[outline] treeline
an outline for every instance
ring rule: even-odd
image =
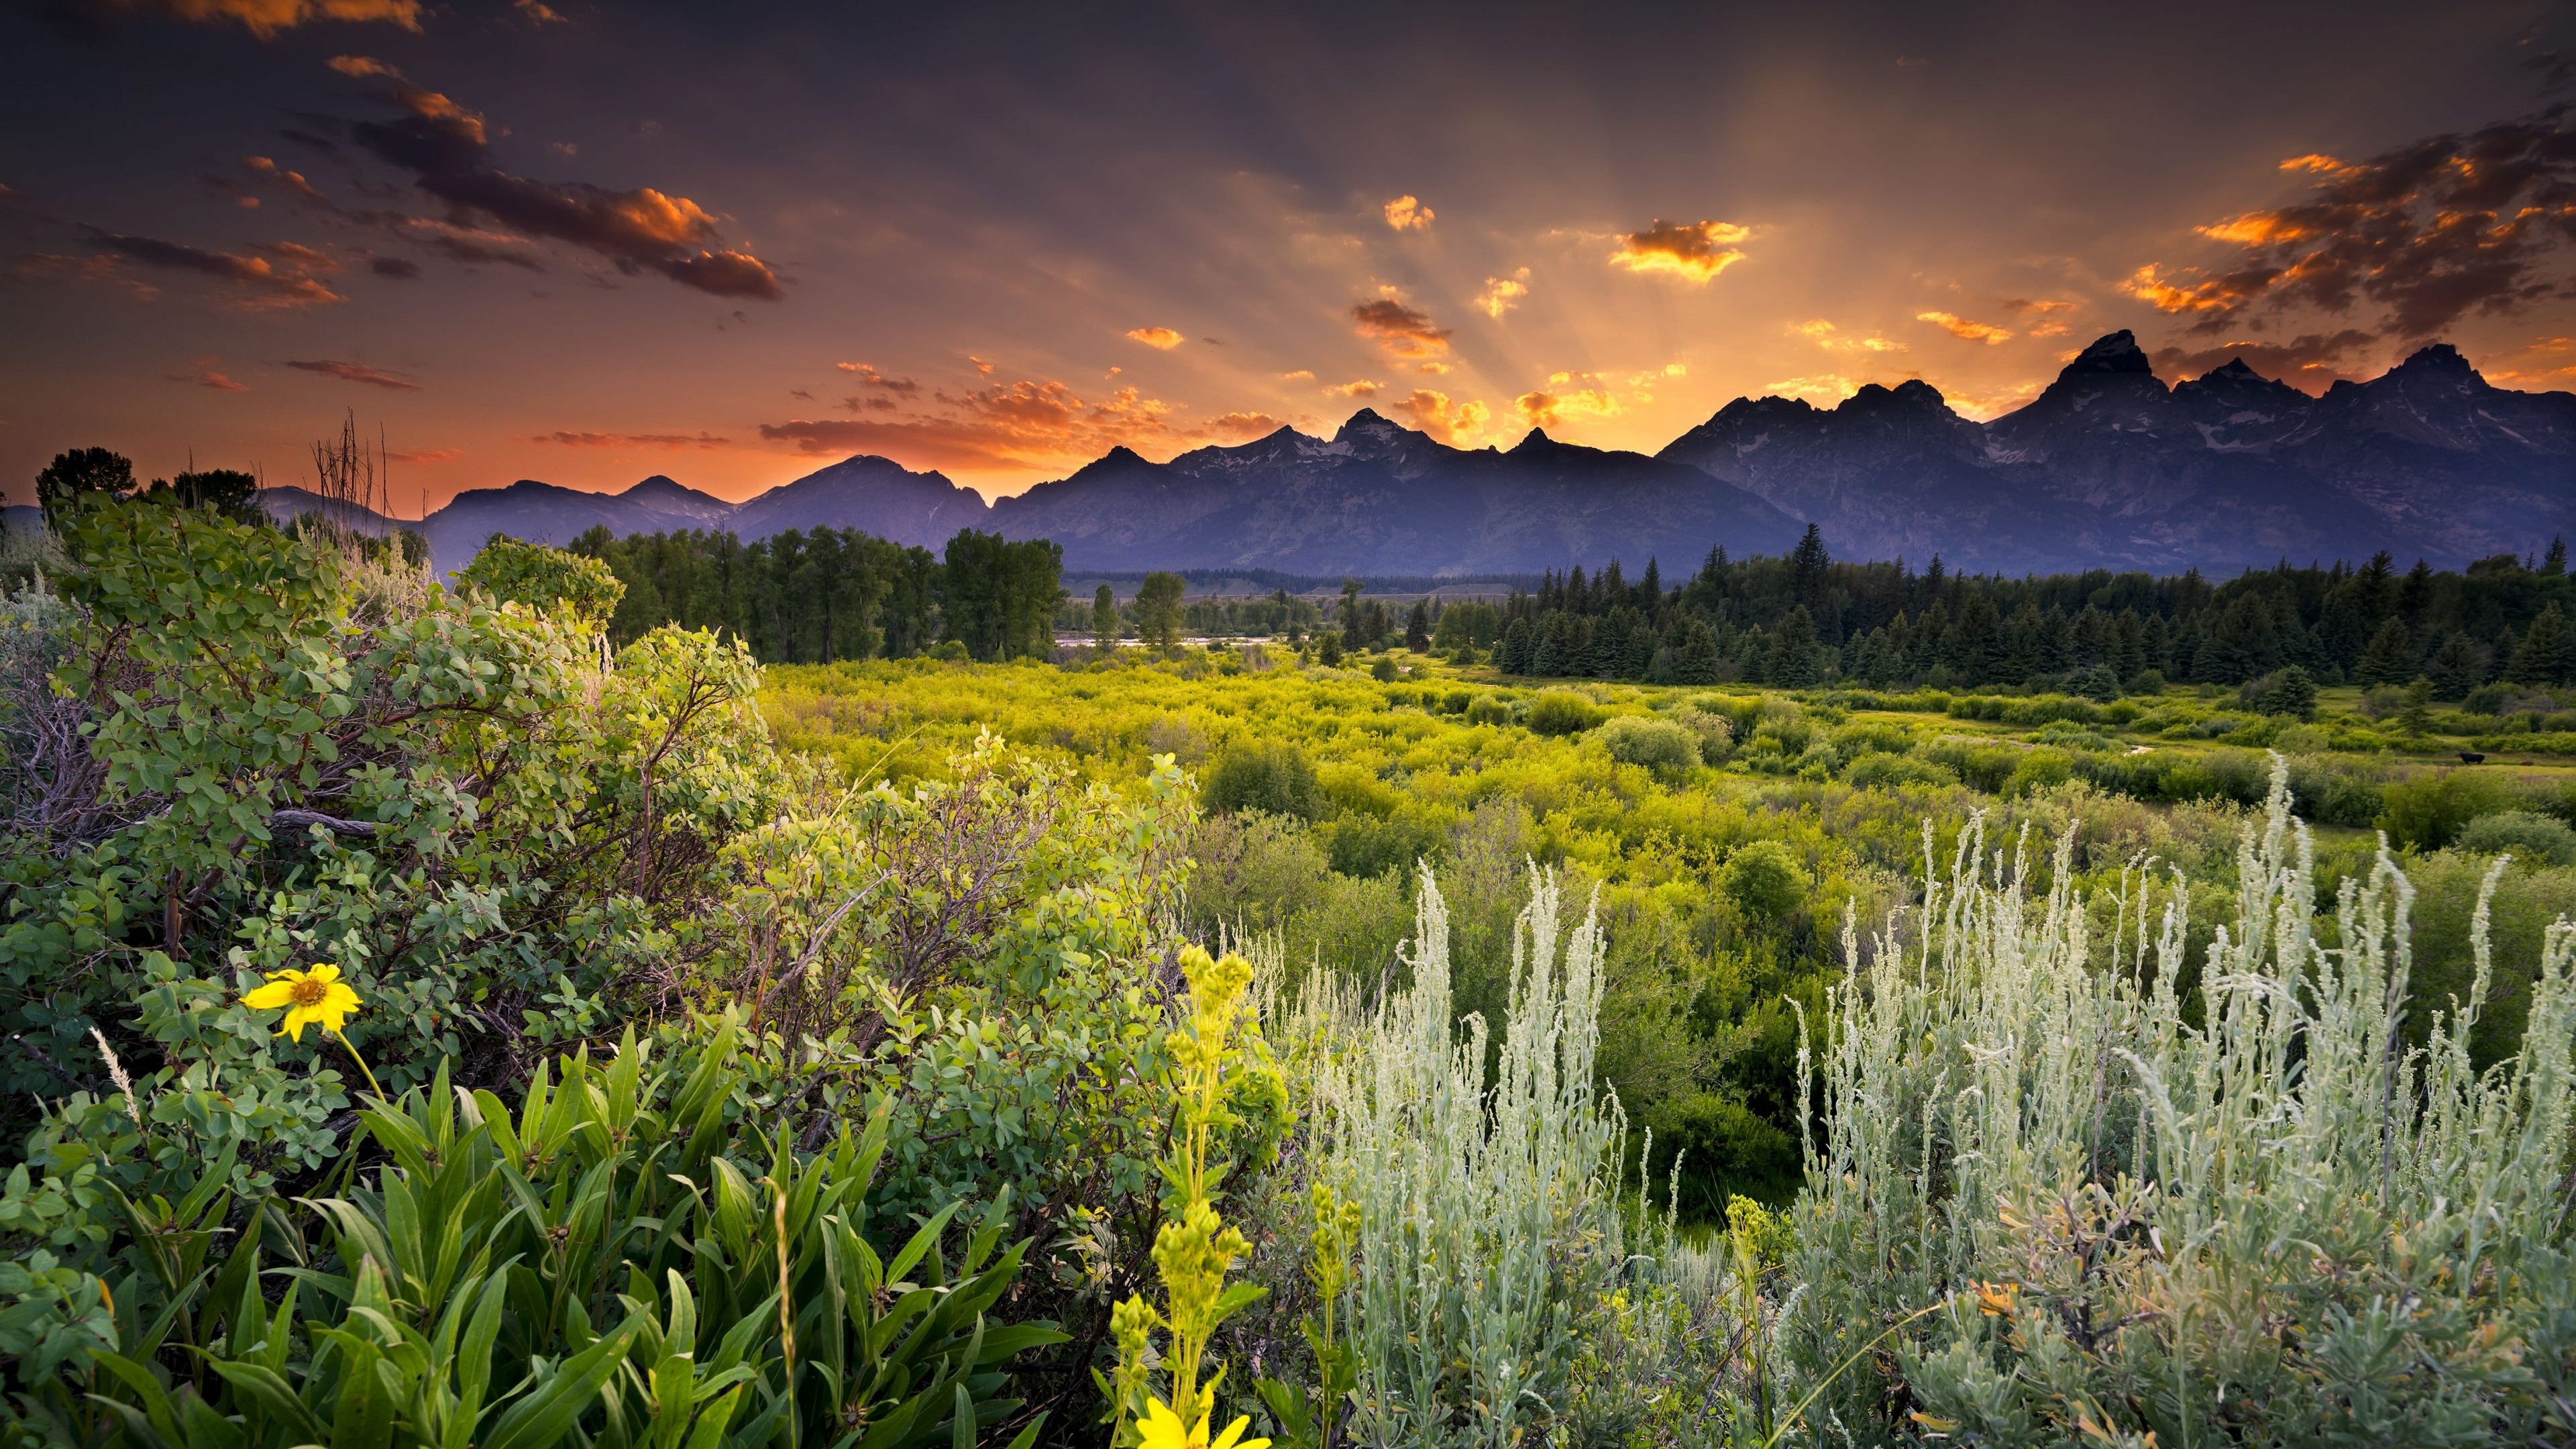
[[[1063,600],[1061,546],[1045,540],[1016,542],[968,529],[954,536],[940,556],[854,530],[791,530],[747,543],[728,532],[695,531],[616,537],[596,526],[567,545],[572,552],[601,560],[626,587],[609,627],[612,638],[624,644],[663,624],[709,629],[741,640],[765,663],[818,663],[950,652],[985,660],[1047,656],[1053,649],[1053,625]]]
[[[2321,684],[2406,685],[2423,678],[2436,698],[2459,699],[2489,682],[2543,686],[2576,684],[2576,596],[2560,541],[2537,564],[2502,554],[2449,573],[2419,562],[2401,575],[2385,551],[2362,566],[2275,567],[2213,586],[2195,570],[2169,578],[2106,571],[2016,578],[1948,574],[1937,557],[1920,573],[1899,564],[1831,560],[1813,526],[1790,556],[1730,559],[1721,546],[1686,583],[1667,589],[1653,560],[1632,584],[1616,561],[1590,577],[1579,566],[1508,598],[1490,660],[1503,673],[1684,683],[1755,682],[1794,688],[1825,684],[2060,687],[2096,696],[2171,682],[2243,685],[2294,667]]]

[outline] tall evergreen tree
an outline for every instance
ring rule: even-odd
[[[2535,618],[2512,655],[2503,678],[2521,684],[2557,686],[2576,683],[2576,628],[2572,628],[2557,602],[2553,601]]]
[[[2462,699],[2486,680],[2489,662],[2488,651],[2462,633],[2453,630],[2424,662],[2423,672],[2437,698],[2448,700]]]
[[[2367,687],[2403,684],[2414,679],[2418,671],[2418,662],[2410,631],[2402,618],[2391,614],[2372,636],[2353,672],[2355,682]]]

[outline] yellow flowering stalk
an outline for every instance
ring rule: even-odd
[[[1174,1150],[1164,1169],[1179,1204],[1159,1229],[1152,1254],[1164,1288],[1165,1308],[1159,1313],[1136,1294],[1114,1309],[1112,1327],[1121,1354],[1116,1379],[1106,1384],[1119,1425],[1112,1442],[1122,1449],[1267,1449],[1268,1439],[1240,1440],[1250,1420],[1243,1415],[1211,1438],[1217,1374],[1202,1385],[1199,1378],[1207,1343],[1222,1320],[1260,1298],[1264,1290],[1252,1285],[1224,1285],[1234,1262],[1251,1249],[1239,1231],[1223,1223],[1211,1204],[1214,1180],[1223,1170],[1208,1163],[1215,1130],[1232,1120],[1225,1106],[1228,1067],[1252,974],[1250,964],[1232,952],[1218,960],[1191,946],[1179,958],[1192,993],[1187,1028],[1169,1035],[1179,1116]],[[1146,1395],[1145,1412],[1134,1418],[1136,1396],[1146,1390],[1152,1330],[1166,1328],[1172,1339],[1162,1365],[1168,1375],[1167,1396]]]
[[[354,989],[341,979],[340,968],[334,963],[318,962],[309,970],[288,969],[267,974],[267,983],[248,992],[241,999],[243,1005],[254,1010],[287,1010],[275,1033],[299,1042],[306,1025],[317,1025],[331,1036],[339,1039],[362,1070],[379,1100],[385,1095],[364,1060],[342,1032],[343,1024],[362,1004]]]

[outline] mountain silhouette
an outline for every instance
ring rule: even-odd
[[[1736,554],[1784,552],[1812,521],[1836,554],[2009,573],[2099,569],[2210,572],[2389,552],[2454,567],[2501,552],[2530,553],[2576,528],[2576,393],[2524,393],[2491,386],[2453,346],[2429,344],[2376,380],[2338,382],[2320,398],[2259,375],[2240,358],[2169,388],[2127,330],[2089,345],[2029,404],[1983,424],[1958,414],[1931,384],[1866,385],[1831,409],[1780,397],[1736,399],[1653,455],[1565,444],[1535,429],[1510,449],[1454,447],[1363,407],[1324,440],[1285,427],[1245,444],[1199,448],[1158,464],[1122,446],[1068,476],[994,503],[943,476],[867,454],[846,459],[735,506],[657,475],[613,496],[528,480],[462,494],[426,521],[434,560],[453,571],[494,532],[560,545],[596,525],[620,534],[723,528],[751,541],[790,529],[851,528],[934,550],[963,527],[1060,542],[1069,570],[1241,567],[1316,574],[1431,575],[1520,572],[1652,557],[1685,567],[1719,544]],[[298,490],[269,490],[272,512],[299,511]]]

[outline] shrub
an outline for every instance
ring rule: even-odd
[[[1491,694],[1478,694],[1464,707],[1464,718],[1471,725],[1495,725],[1509,723],[1511,718],[1510,706],[1499,696]]]
[[[1737,849],[1729,857],[1719,876],[1720,890],[1751,923],[1769,924],[1785,921],[1802,907],[1810,879],[1785,846],[1776,840],[1756,840]]]
[[[1890,789],[1902,786],[1934,787],[1959,784],[1958,775],[1929,760],[1906,755],[1870,753],[1853,760],[1843,771],[1844,781],[1857,789]]]
[[[1418,860],[1436,852],[1446,836],[1439,823],[1405,812],[1383,817],[1365,812],[1349,812],[1336,817],[1321,830],[1333,870],[1355,878],[1372,878],[1409,870]]]
[[[1303,750],[1292,744],[1249,741],[1229,745],[1215,756],[1202,782],[1201,799],[1204,809],[1232,813],[1259,812],[1310,820],[1320,818],[1324,807],[1315,772]]]
[[[1577,734],[1591,729],[1601,722],[1604,712],[1583,696],[1567,690],[1546,690],[1537,695],[1531,703],[1525,723],[1532,732],[1548,737]]]
[[[1655,769],[1677,771],[1695,768],[1701,763],[1700,738],[1696,732],[1680,722],[1643,716],[1626,715],[1613,718],[1593,730],[1593,737],[1601,743],[1613,759],[1622,763]]]
[[[1623,1128],[1615,1102],[1598,1092],[1593,1071],[1604,957],[1595,919],[1563,933],[1554,878],[1538,873],[1514,937],[1512,1010],[1503,1027],[1496,1074],[1488,1080],[1485,1022],[1470,1017],[1466,1050],[1455,1046],[1446,908],[1427,868],[1416,889],[1417,927],[1409,957],[1413,985],[1364,1018],[1351,1006],[1329,1030],[1355,1041],[1320,1086],[1329,1154],[1318,1170],[1358,1207],[1348,1317],[1360,1383],[1352,1442],[1504,1445],[1532,1440],[1565,1387],[1575,1358],[1574,1313],[1606,1288],[1624,1259],[1614,1163]]]
[[[245,1189],[316,1167],[338,1149],[329,1120],[345,1104],[336,1050],[275,1039],[247,1022],[232,999],[243,976],[332,960],[372,1005],[351,1035],[395,1091],[425,1080],[439,1063],[465,1056],[467,1075],[597,1025],[603,992],[710,888],[713,854],[782,801],[790,779],[752,702],[760,672],[744,650],[704,634],[664,628],[605,658],[586,619],[492,607],[416,585],[398,609],[357,588],[372,576],[312,544],[197,510],[126,504],[84,509],[65,540],[77,572],[53,681],[70,698],[66,747],[32,761],[44,778],[4,822],[10,913],[0,928],[0,1004],[23,1045],[0,1074],[13,1104],[71,1085],[104,1091],[91,1033],[156,1066],[137,1085],[177,1092],[192,1069],[204,1097],[165,1150],[202,1161],[238,1141]]]
[[[1922,911],[1851,962],[1820,1032],[1824,1132],[1810,1155],[1794,1260],[1804,1287],[1788,1337],[1802,1366],[1821,1380],[1862,1352],[1886,1348],[1885,1369],[1830,1381],[1814,1421],[1996,1443],[2196,1441],[2221,1422],[2231,1443],[2432,1442],[2450,1432],[2524,1441],[2576,1430],[2566,1404],[2576,1339],[2561,1176],[2576,1108],[2576,926],[2552,926],[2541,952],[2522,1052],[2491,1074],[2478,1071],[2467,1039],[2486,1002],[2484,974],[2411,1056],[2390,1053],[2407,981],[2400,947],[2412,894],[2389,858],[2341,898],[2331,938],[2312,933],[2305,830],[2290,819],[2286,769],[2276,767],[2265,819],[2246,827],[2236,933],[2220,937],[2198,979],[2203,1006],[2185,1013],[2183,928],[2155,899],[2122,906],[2130,931],[2113,971],[2087,957],[2068,837],[2044,897],[2017,873],[1934,882]],[[1983,854],[1973,828],[1959,859]]]
[[[494,534],[458,576],[459,584],[498,602],[515,602],[541,614],[565,612],[593,631],[605,629],[626,589],[603,561]]]
[[[2503,783],[2491,775],[2472,771],[2441,770],[2418,775],[2388,784],[2382,791],[2383,812],[2374,823],[2397,844],[2427,851],[2450,845],[2467,823],[2479,816],[2508,810],[2513,802]]]
[[[2474,854],[2510,853],[2524,866],[2564,866],[2576,864],[2576,831],[2555,817],[2529,811],[2515,810],[2480,816],[2459,831],[2454,842],[2459,850]]]

